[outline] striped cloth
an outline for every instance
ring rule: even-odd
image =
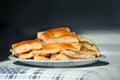
[[[10,65],[4,64],[5,65],[0,65],[0,80],[116,80],[120,79],[120,65],[115,65],[111,66],[105,65],[107,66],[90,67],[83,67],[67,68],[48,68],[32,67],[27,66],[15,65]],[[8,62],[8,64],[10,64],[10,62]],[[12,60],[11,62],[12,63]]]

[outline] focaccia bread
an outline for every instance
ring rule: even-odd
[[[42,41],[39,39],[34,39],[32,40],[26,40],[13,44],[12,45],[12,49],[9,50],[13,53],[11,54],[19,54],[29,52],[32,50],[35,50],[43,48],[42,47]]]
[[[23,59],[27,59],[42,60],[62,60],[79,59],[86,59],[95,58],[100,56],[100,52],[95,43],[87,38],[77,34],[75,32],[71,32],[69,28],[67,27],[58,27],[60,28],[55,28],[44,31],[38,32],[37,34],[37,38],[32,40],[27,40],[12,44],[12,49],[10,49],[11,53],[19,58]]]
[[[37,38],[41,39],[41,41],[42,39],[44,43],[45,42],[47,44],[52,43],[56,43],[60,42],[58,43],[63,42],[79,42],[78,36],[73,32],[70,32],[70,29],[67,27],[63,28],[56,28],[48,30],[42,32],[38,32],[37,34]]]

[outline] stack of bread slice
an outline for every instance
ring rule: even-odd
[[[32,40],[26,40],[16,43],[12,44],[12,49],[10,49],[10,51],[12,54],[13,55],[19,57],[17,58],[26,59],[43,60],[63,60],[80,59],[86,59],[95,58],[100,56],[100,52],[98,48],[96,47],[95,43],[94,43],[90,40],[82,36],[70,31],[69,27],[58,27],[60,28],[55,28],[40,32],[37,33],[37,38]]]

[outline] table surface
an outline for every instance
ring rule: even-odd
[[[81,35],[85,36],[90,39],[94,41],[97,45],[97,46],[100,50],[102,54],[106,55],[106,58],[93,64],[85,66],[74,67],[60,68],[50,68],[30,66],[21,64],[21,63],[10,60],[7,60],[0,62],[0,79],[4,80],[8,79],[15,80],[49,80],[118,80],[120,77],[120,53],[119,55],[120,49],[120,38],[118,33],[106,33],[103,37],[103,34],[83,34]]]

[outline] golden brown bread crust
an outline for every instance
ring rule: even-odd
[[[43,34],[44,37],[48,40],[48,39],[57,38],[68,36],[77,38],[75,37],[77,37],[74,33],[63,30],[56,30],[52,31],[54,30],[48,30],[50,31],[45,31]]]
[[[78,37],[75,33],[71,32],[70,32],[69,28],[54,28],[56,29],[52,29],[42,32],[38,32],[37,37],[41,39],[46,43],[52,43],[65,42],[78,42],[79,41]]]
[[[67,56],[63,54],[55,53],[57,54],[52,54],[50,58],[52,60],[69,60],[71,59]]]
[[[35,39],[33,40],[28,40],[22,41],[18,43],[16,43],[12,45],[12,49],[11,50],[13,54],[15,53],[20,54],[18,53],[23,53],[28,52],[32,50],[41,49],[42,47],[42,43],[40,39]]]
[[[60,50],[66,49],[75,51],[79,51],[77,49],[70,44],[68,43],[53,43],[51,44],[47,44],[42,47],[42,50],[51,50],[55,49]]]
[[[57,37],[61,36],[61,31],[71,32],[69,31],[71,30],[67,27],[63,27],[59,28],[56,28],[48,30],[42,32],[38,32],[38,33],[37,37],[41,39],[41,34],[43,34],[47,40],[48,39],[53,37]]]
[[[64,54],[72,58],[73,59],[84,59],[95,58],[96,56],[91,53],[93,52],[89,53],[88,52],[86,53],[87,52],[84,53],[71,51],[69,50],[63,50],[59,53]]]
[[[41,55],[37,54],[35,54],[33,59],[36,60],[48,60],[50,59],[46,56]]]
[[[41,50],[36,50],[32,51],[34,55],[35,54],[40,54],[45,56],[51,54],[57,53],[61,50],[67,49],[66,50],[79,51],[79,50],[70,44],[68,43],[53,43],[51,44],[45,44],[42,48]]]
[[[27,53],[22,53],[17,55],[18,58],[23,59],[27,59],[35,57],[33,56],[35,55],[30,52],[25,52]]]
[[[31,40],[26,40],[16,43],[12,45],[12,48],[16,48],[16,47],[26,44],[30,44],[34,45],[36,43],[41,43],[41,40],[39,39],[35,39]]]

